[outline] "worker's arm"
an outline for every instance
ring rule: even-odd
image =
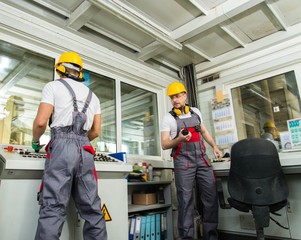
[[[189,141],[190,137],[191,139],[191,135],[190,131],[187,135],[183,135],[182,132],[183,128],[179,133],[178,137],[174,138],[175,139],[170,139],[170,132],[168,131],[161,131],[161,145],[163,150],[169,149],[177,146],[180,142],[185,141]]]
[[[215,157],[219,158],[219,160],[222,156],[222,152],[220,151],[213,138],[209,132],[206,128],[204,124],[202,122],[201,127],[201,133],[206,142],[213,148],[213,150]]]
[[[46,129],[48,121],[53,111],[53,105],[46,103],[40,103],[36,117],[33,123],[33,128],[32,132],[33,136],[33,140],[34,142],[38,142],[40,138],[44,133]]]
[[[91,141],[100,135],[101,127],[101,114],[98,114],[94,115],[94,118],[93,123],[91,128],[88,132],[88,137],[90,141]]]

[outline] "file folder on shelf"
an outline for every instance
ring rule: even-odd
[[[165,213],[161,213],[161,240],[165,240],[169,239],[166,237],[168,237],[167,234],[167,226],[166,211]]]
[[[161,240],[161,223],[160,218],[161,220],[161,215],[160,213],[156,213],[155,216],[155,240]]]
[[[151,235],[151,217],[152,216],[148,215],[146,217],[146,227],[145,236],[145,240],[150,240],[151,238],[150,239]]]
[[[151,232],[151,236],[150,240],[156,240],[155,237],[156,237],[155,233],[156,235],[155,226],[155,214],[151,214],[150,217],[151,217],[150,224],[151,225],[150,228]]]
[[[141,223],[140,236],[140,240],[145,240],[146,225],[146,216],[141,216]]]
[[[134,235],[134,240],[140,240],[140,236],[141,222],[141,216],[136,216],[135,226]]]
[[[136,218],[137,217],[133,216],[131,218],[131,223],[129,231],[129,240],[134,240],[134,236],[135,226],[135,222]]]

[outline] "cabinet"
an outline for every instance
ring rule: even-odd
[[[37,201],[37,192],[40,187],[44,166],[45,159],[41,157],[37,157],[38,154],[29,154],[24,157],[15,150],[12,152],[7,152],[7,145],[0,145],[0,239],[21,240],[30,240],[34,239],[38,221],[39,213],[39,205]],[[128,217],[127,190],[127,181],[125,178],[132,169],[131,165],[109,162],[95,162],[95,166],[98,179],[98,191],[104,211],[108,236],[110,240],[126,240],[128,235],[127,221]],[[77,213],[74,202],[71,197],[67,211],[67,215],[60,239],[63,240],[83,240],[83,230],[84,222]],[[15,145],[13,149],[23,149],[24,146]],[[41,152],[39,156],[44,156]],[[12,229],[12,222],[14,225]]]
[[[173,240],[173,230],[172,215],[171,192],[171,180],[169,181],[162,181],[140,182],[128,182],[128,212],[129,216],[140,215],[145,215],[159,212],[160,213],[166,212],[166,228],[167,232],[168,240]],[[156,204],[147,205],[143,205],[133,204],[133,194],[138,192],[151,193],[156,193],[158,199],[158,197],[159,188],[163,188],[164,198],[164,203],[158,203],[157,199]]]

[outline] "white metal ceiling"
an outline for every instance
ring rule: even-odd
[[[253,51],[258,40],[276,35],[280,31],[284,32],[294,25],[301,23],[301,7],[300,0],[185,0],[70,0],[66,1],[56,0],[1,0],[3,2],[62,27],[69,29],[95,42],[124,55],[147,63],[153,66],[160,66],[172,71],[178,71],[182,67],[191,63],[197,64],[208,63],[214,63],[226,53],[239,49],[245,49],[244,54],[249,50]],[[227,60],[231,60],[231,54],[227,54]]]

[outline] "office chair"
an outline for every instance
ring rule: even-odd
[[[271,141],[258,138],[249,138],[247,139],[241,140],[234,144],[231,149],[231,159],[228,183],[228,189],[230,197],[228,201],[231,207],[243,212],[252,212],[256,229],[257,240],[264,240],[264,227],[269,227],[270,213],[274,213],[284,207],[287,202],[288,192],[288,188],[280,162],[277,149]]]

